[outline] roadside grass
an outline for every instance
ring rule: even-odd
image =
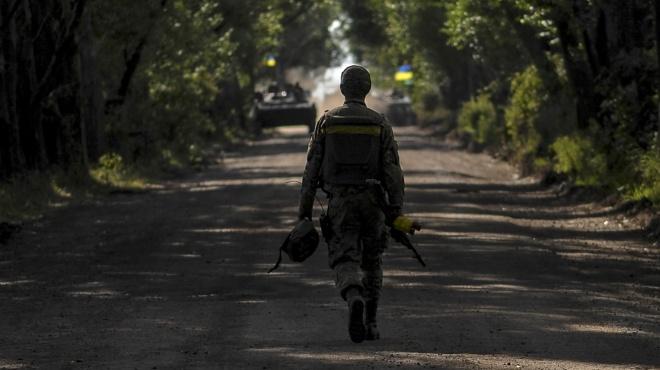
[[[89,177],[95,182],[108,188],[131,189],[141,189],[145,187],[147,182],[146,178],[140,174],[135,166],[126,165],[123,159],[119,154],[112,153],[102,155],[99,159],[98,164],[89,170]]]
[[[67,171],[59,169],[52,169],[46,172],[35,172],[25,173],[0,183],[0,222],[19,223],[39,218],[50,209],[64,206],[69,204],[82,202],[118,191],[142,191],[150,184],[150,180],[138,171],[124,167],[118,168],[107,168],[100,165],[88,170],[81,167]]]
[[[237,129],[224,131],[224,136],[212,141],[203,143],[198,146],[192,144],[184,151],[180,152],[164,149],[157,155],[136,161],[127,161],[119,154],[110,152],[102,155],[95,164],[86,169],[83,165],[74,166],[67,170],[52,168],[45,171],[26,172],[8,179],[0,181],[0,224],[5,223],[19,224],[23,222],[40,218],[50,209],[87,201],[115,193],[125,193],[142,192],[157,188],[162,181],[183,177],[192,172],[200,171],[222,159],[224,150],[239,146],[251,137],[245,132]]]
[[[94,192],[92,180],[84,177],[82,171],[74,171],[66,172],[58,169],[54,169],[45,173],[33,172],[14,177],[7,181],[0,183],[0,222],[6,222],[15,223],[38,218],[49,208],[61,206],[70,202],[75,199],[84,198]]]
[[[641,181],[634,189],[631,197],[639,199],[644,198],[648,199],[655,204],[657,208],[660,208],[660,151],[657,149],[660,144],[656,143],[653,148],[642,155],[639,161],[638,167],[641,174]]]
[[[127,163],[118,153],[106,153],[99,158],[98,163],[88,168],[81,166],[75,166],[66,171],[58,168],[52,168],[46,171],[27,172],[4,181],[0,181],[0,223],[19,224],[23,222],[40,218],[50,209],[87,201],[115,193],[126,193],[143,192],[157,187],[162,180],[179,178],[189,173],[202,170],[222,157],[222,150],[226,145],[215,144],[201,149],[190,150],[187,156],[178,155],[174,153],[165,152],[156,160]],[[232,138],[227,143],[242,142],[241,138]]]

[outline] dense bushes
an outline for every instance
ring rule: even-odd
[[[575,179],[576,184],[588,186],[603,186],[603,180],[607,174],[606,161],[605,156],[597,149],[589,138],[582,135],[576,135],[574,136],[563,136],[558,138],[552,145],[555,162],[554,168],[557,172],[567,174]]]
[[[628,145],[630,151],[626,156],[617,155],[618,161],[613,161],[613,155],[600,145],[600,140],[592,134],[577,133],[570,136],[563,136],[557,139],[551,146],[554,153],[554,171],[568,175],[577,185],[597,187],[619,192],[626,197],[637,200],[644,199],[650,200],[656,204],[660,204],[660,153],[653,147],[646,151]],[[621,148],[616,151],[621,152]]]
[[[282,78],[262,64],[266,53],[276,53],[280,72],[289,67],[315,68],[332,64],[338,53],[328,30],[337,13],[333,1],[271,0],[221,1],[199,0],[92,1],[88,0],[2,0],[0,4],[0,189],[0,209],[14,208],[12,199],[26,197],[17,185],[29,178],[40,184],[43,194],[59,194],[62,187],[49,184],[70,184],[60,178],[87,179],[83,184],[132,186],[140,183],[138,171],[152,175],[163,169],[202,165],[212,150],[248,136],[248,114],[257,81],[264,77]]]
[[[524,71],[519,73],[514,76],[511,82],[511,96],[510,101],[505,110],[505,120],[509,144],[513,153],[513,158],[516,163],[523,164],[524,167],[528,167],[542,144],[542,140],[538,130],[540,118],[541,109],[547,100],[547,94],[543,88],[543,85],[535,67],[529,67]]]
[[[497,102],[495,96],[498,85],[494,84],[484,89],[475,98],[463,104],[458,115],[458,131],[467,134],[470,138],[494,152],[503,154],[519,166],[523,173],[550,169],[553,156],[551,145],[557,137],[575,131],[574,114],[566,96],[555,96],[553,99],[545,88],[536,68],[531,66],[512,77],[506,92],[507,98]]]
[[[413,61],[418,79],[412,88],[414,98],[434,84],[441,97],[441,105],[457,114],[447,114],[445,125],[451,127],[455,116],[458,130],[477,142],[495,149],[517,164],[523,172],[556,170],[567,174],[578,184],[600,186],[619,190],[631,197],[658,198],[658,149],[653,146],[659,134],[658,83],[660,56],[660,3],[648,1],[616,1],[596,2],[577,0],[572,2],[527,0],[507,1],[453,0],[441,2],[404,2],[386,0],[347,7],[351,15],[373,14],[350,27],[352,44],[370,62],[385,69],[394,61]]]
[[[119,153],[127,164],[175,162],[181,163],[198,162],[204,147],[211,142],[219,143],[247,129],[247,118],[256,82],[263,76],[280,77],[263,66],[262,61],[267,53],[277,54],[280,71],[290,67],[303,66],[313,68],[331,64],[338,54],[327,29],[336,15],[336,6],[330,1],[311,2],[298,0],[194,1],[168,0],[130,1],[46,0],[10,0],[0,2],[0,160],[0,179],[5,180],[29,171],[44,171],[56,167],[66,170],[81,167],[91,169],[103,153]]]
[[[499,123],[495,106],[491,101],[489,95],[484,93],[469,101],[463,104],[458,116],[458,131],[465,134],[469,135],[472,139],[480,144],[493,147],[501,144],[503,131],[498,125]]]
[[[496,104],[491,87],[484,89],[472,99],[464,103],[458,114],[458,131],[491,151],[505,155],[518,166],[522,173],[529,173],[552,170],[567,175],[576,185],[598,187],[620,192],[625,196],[635,199],[647,198],[660,203],[660,154],[654,146],[644,149],[639,146],[634,138],[624,132],[629,125],[621,125],[611,138],[603,135],[601,126],[594,121],[587,130],[579,130],[576,124],[576,112],[573,106],[570,92],[564,89],[550,93],[533,65],[512,76],[508,90],[508,99]],[[631,122],[631,107],[624,104],[615,107],[616,102],[626,101],[619,97],[612,96],[608,108],[616,115],[612,118],[618,122]]]
[[[634,185],[631,193],[633,197],[638,199],[643,198],[649,199],[656,204],[660,204],[660,152],[654,147],[641,156],[638,168],[641,176],[641,180],[635,187]]]

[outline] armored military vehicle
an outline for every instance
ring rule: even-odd
[[[272,84],[263,92],[256,92],[253,117],[255,127],[258,132],[263,128],[272,127],[294,125],[303,125],[307,126],[310,132],[314,129],[317,111],[314,103],[309,100],[309,93],[301,88],[298,84],[294,85],[288,84]]]
[[[385,99],[386,105],[386,109],[385,114],[389,122],[393,125],[398,126],[415,125],[417,122],[417,116],[413,109],[411,101],[409,97],[395,90]]]

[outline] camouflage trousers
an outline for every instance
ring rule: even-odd
[[[328,214],[334,234],[328,245],[329,264],[335,273],[335,285],[344,299],[348,288],[355,287],[362,291],[364,298],[368,300],[378,300],[381,294],[382,282],[382,254],[387,245],[387,239],[384,222],[385,216],[376,201],[374,194],[367,190],[361,190],[347,188],[342,191],[334,192],[330,199],[328,207]]]

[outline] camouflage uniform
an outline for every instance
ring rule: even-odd
[[[323,168],[326,144],[328,117],[339,116],[364,117],[379,121],[380,152],[379,157],[379,172],[376,179],[380,181],[386,191],[394,212],[400,212],[403,203],[404,181],[399,162],[397,146],[391,127],[380,114],[366,107],[364,101],[347,99],[344,105],[329,111],[318,121],[308,147],[307,160],[302,185],[299,212],[301,218],[311,216],[316,189],[322,186],[329,196],[328,214],[330,218],[334,235],[329,244],[329,265],[335,271],[336,286],[344,299],[347,288],[356,287],[361,291],[365,299],[377,301],[382,287],[382,262],[381,255],[387,244],[384,212],[379,206],[376,193],[369,185],[344,185],[328,183],[323,177]]]

